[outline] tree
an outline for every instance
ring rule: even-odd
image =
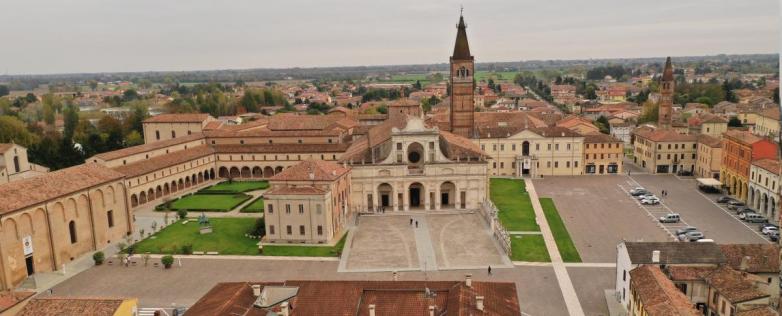
[[[22,121],[15,117],[3,115],[5,116],[0,116],[0,143],[8,143],[12,142],[23,146],[28,147],[38,142],[38,137],[27,129]]]
[[[733,102],[735,103],[739,101],[738,100],[737,96],[733,92],[731,88],[731,86],[727,80],[726,79],[723,83],[722,88],[724,90],[725,98],[726,101]]]
[[[78,106],[77,108],[74,104],[69,104],[65,109],[63,113],[64,119],[64,125],[63,138],[70,140],[73,138],[74,132],[79,122]]]
[[[0,97],[2,97],[10,94],[10,90],[9,90],[8,86],[4,85],[0,85]]]
[[[732,116],[728,122],[728,126],[731,127],[742,127],[743,125],[740,119],[739,118],[734,116],[733,118]]]
[[[89,80],[87,83],[89,87],[90,87],[92,91],[95,91],[98,85],[98,82],[95,80]]]
[[[142,135],[137,131],[133,130],[125,137],[125,145],[129,147],[143,144],[144,142]]]
[[[638,120],[638,123],[657,122],[659,115],[659,104],[648,101],[643,104],[643,111],[641,115]]]
[[[601,115],[595,122],[596,123],[595,125],[599,128],[601,133],[608,134],[610,133],[610,124],[608,120],[605,116]]]

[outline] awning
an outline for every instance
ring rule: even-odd
[[[699,185],[706,186],[716,187],[720,187],[722,184],[719,180],[712,178],[697,178],[696,181],[697,181]]]

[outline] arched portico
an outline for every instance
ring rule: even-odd
[[[393,188],[390,184],[386,183],[382,183],[377,187],[378,196],[379,200],[378,205],[387,209],[391,209],[395,205],[393,196],[394,198]]]
[[[408,190],[408,204],[410,209],[415,209],[425,207],[425,200],[426,192],[424,187],[420,182],[416,182],[409,185]]]
[[[455,208],[456,191],[456,187],[454,183],[449,181],[445,181],[440,186],[440,191],[439,202],[442,208]]]

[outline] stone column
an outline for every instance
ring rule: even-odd
[[[461,190],[460,192],[458,188],[454,190],[454,206],[456,209],[460,209],[461,203],[460,204],[461,196]]]
[[[406,183],[403,183],[403,188],[402,192],[403,198],[403,203],[404,211],[409,211],[410,207],[409,203],[408,190]]]
[[[424,205],[424,210],[430,210],[430,193],[428,188],[424,187],[421,194],[423,195],[422,200]]]
[[[441,208],[441,195],[440,188],[438,185],[435,189],[435,208],[436,210],[440,210]]]

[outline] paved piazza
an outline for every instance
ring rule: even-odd
[[[553,198],[564,222],[584,262],[616,262],[616,245],[623,240],[642,241],[671,241],[672,237],[669,232],[679,228],[675,225],[662,226],[655,218],[671,211],[680,213],[684,223],[697,227],[708,237],[719,243],[759,243],[767,242],[757,233],[755,225],[746,225],[712,202],[716,196],[707,196],[700,193],[695,186],[694,179],[683,179],[670,175],[633,174],[629,175],[561,177],[539,179],[533,180],[539,196]],[[636,186],[643,186],[659,196],[662,189],[669,191],[669,196],[662,198],[662,205],[650,207],[643,207],[627,194],[628,190]]]
[[[435,214],[419,212],[401,215],[397,214],[360,216],[358,226],[352,230],[338,271],[345,272],[440,270],[498,267],[511,267],[510,261],[501,251],[498,244],[493,238],[487,226],[478,213],[447,213]],[[409,224],[412,218],[413,225]]]

